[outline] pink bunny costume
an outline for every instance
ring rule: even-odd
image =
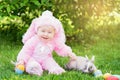
[[[72,51],[70,47],[65,44],[65,37],[64,30],[63,30],[61,22],[52,15],[52,12],[51,12],[47,10],[48,11],[44,11],[40,17],[33,20],[29,28],[23,37],[23,38],[22,42],[23,40],[24,45],[19,53],[17,57],[17,61],[22,60],[24,60],[26,68],[26,72],[30,73],[28,74],[32,74],[41,75],[43,72],[43,70],[48,70],[50,74],[51,73],[56,74],[60,74],[66,71],[58,65],[55,61],[52,56],[52,52],[53,50],[56,51],[57,54],[61,56],[68,56],[68,53],[72,53]],[[55,33],[55,38],[50,41],[46,43],[42,42],[38,37],[36,33],[37,33],[37,30],[40,25],[41,27],[48,26],[52,26],[54,27],[56,32]]]

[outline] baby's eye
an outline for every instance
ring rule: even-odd
[[[52,33],[50,30],[48,33]]]
[[[45,30],[42,30],[42,32],[45,32]]]

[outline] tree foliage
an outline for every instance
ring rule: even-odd
[[[48,9],[50,10],[52,6],[51,2],[52,3],[50,0],[1,0],[0,3],[1,4],[0,7],[0,31],[1,33],[6,35],[6,36],[10,37],[10,39],[14,41],[21,40],[22,36],[25,32],[26,30],[29,26],[33,18],[39,17],[42,11]]]
[[[90,41],[94,41],[96,39],[101,38],[98,36],[100,32],[101,33],[104,34],[108,29],[109,31],[110,26],[118,26],[120,22],[120,20],[117,15],[119,15],[120,16],[119,12],[120,10],[120,4],[119,6],[120,1],[116,0],[112,1],[114,0],[68,0],[70,1],[66,0],[58,0],[60,1],[54,0],[56,2],[55,5],[56,10],[58,10],[62,13],[60,14],[64,14],[63,18],[64,17],[66,17],[66,16],[70,19],[72,23],[70,24],[74,25],[74,28],[71,29],[72,35],[73,36],[69,35],[71,33],[69,32],[67,33],[68,37],[72,37],[73,39],[79,41],[77,42],[82,42],[83,44]],[[64,26],[67,27],[69,26]],[[98,34],[97,36],[95,35]],[[102,31],[104,32],[101,32]]]
[[[83,44],[87,42],[93,41],[96,39],[100,38],[97,34],[103,34],[108,30],[109,30],[110,26],[119,26],[120,20],[120,18],[117,17],[120,16],[119,11],[120,13],[120,4],[119,6],[120,1],[116,0],[0,0],[0,32],[9,35],[11,35],[13,40],[20,40],[21,38],[21,37],[29,26],[31,22],[32,19],[36,17],[39,17],[42,11],[46,10],[50,10],[53,11],[55,17],[57,17],[63,24],[66,34],[68,41],[75,41],[83,43]]]

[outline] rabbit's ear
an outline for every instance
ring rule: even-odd
[[[85,54],[85,58],[89,60],[88,56],[86,55]]]
[[[94,62],[95,58],[95,56],[92,56],[91,61]]]
[[[17,65],[15,64],[17,63],[11,60],[11,62],[13,65]]]

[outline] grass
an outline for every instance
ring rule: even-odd
[[[96,78],[91,74],[84,74],[79,71],[73,71],[75,70],[67,71],[61,75],[56,75],[50,74],[49,75],[47,71],[44,72],[42,76],[28,75],[30,74],[25,73],[21,75],[19,75],[15,74],[14,70],[14,66],[9,62],[12,60],[16,61],[16,57],[22,46],[21,44],[12,43],[4,39],[0,38],[0,80],[105,80],[102,77]],[[108,72],[109,73],[116,74],[120,74],[120,55],[119,56],[120,50],[120,34],[119,30],[114,32],[115,36],[111,38],[106,39],[102,39],[98,40],[95,44],[90,45],[86,47],[84,47],[79,44],[76,45],[72,44],[71,45],[72,48],[74,52],[78,55],[84,56],[87,55],[91,58],[94,54],[95,58],[95,64],[97,67],[97,68],[101,70],[103,74]],[[67,58],[60,57],[55,54],[53,54],[56,61],[63,67],[66,62],[67,64],[68,58],[66,57]]]

